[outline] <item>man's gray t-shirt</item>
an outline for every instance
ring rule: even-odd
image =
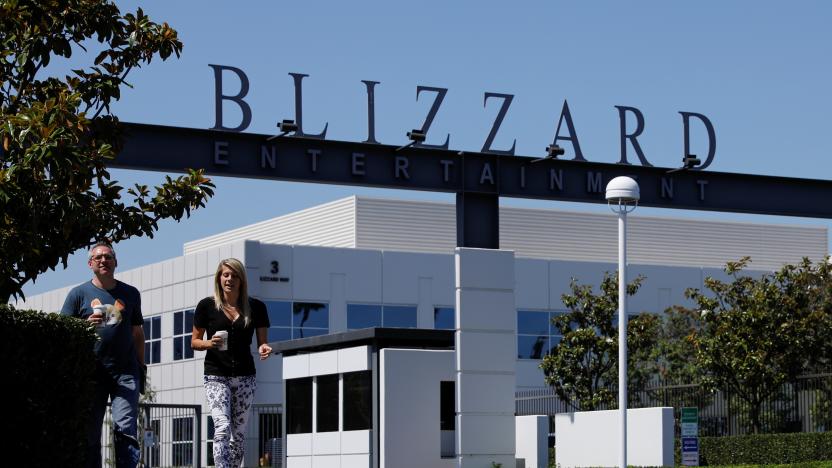
[[[85,319],[93,313],[93,305],[97,304],[108,305],[108,309],[115,311],[115,315],[120,317],[115,324],[105,324],[95,329],[100,339],[96,342],[94,350],[100,364],[112,374],[128,374],[137,375],[138,371],[137,355],[133,338],[132,327],[143,325],[143,317],[141,311],[141,296],[136,288],[119,281],[113,289],[107,290],[96,287],[90,280],[72,289],[67,296],[61,314]]]

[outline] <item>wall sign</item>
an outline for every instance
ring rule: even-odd
[[[270,275],[262,275],[259,277],[260,281],[269,282],[290,282],[288,277],[279,276],[280,268],[279,261],[273,260],[269,262],[268,271]]]

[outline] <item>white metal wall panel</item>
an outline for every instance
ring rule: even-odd
[[[416,252],[439,253],[452,253],[456,245],[456,217],[455,208],[452,204],[433,202],[407,201],[358,197],[356,203],[356,247],[362,248]]]
[[[629,220],[628,259],[633,263],[676,266],[721,267],[728,261],[751,255],[754,269],[773,270],[787,263],[794,263],[806,255],[816,261],[827,255],[827,228],[822,226],[779,225],[631,216]],[[500,210],[500,229],[501,249],[514,250],[517,257],[598,262],[617,262],[617,219],[615,215],[507,207]],[[445,253],[452,251],[455,244],[455,211],[453,205],[434,202],[403,201],[358,197],[356,201],[356,244],[358,248]]]
[[[355,238],[355,197],[345,198],[261,222],[186,243],[183,248],[185,255],[240,240],[254,240],[267,243],[294,245],[310,245],[336,247],[356,247]]]
[[[431,253],[452,253],[456,243],[456,213],[452,203],[407,201],[353,196],[185,244],[185,254],[204,250],[228,242],[246,239],[270,243],[340,247]],[[629,220],[629,260],[633,263],[676,266],[721,267],[728,261],[750,255],[755,269],[774,270],[786,263],[794,263],[806,255],[816,261],[824,257],[828,249],[826,227],[743,223],[631,216]],[[514,250],[517,257],[597,262],[617,262],[617,218],[611,214],[589,213],[509,207],[501,207],[500,212],[500,229],[501,249]]]
[[[721,267],[728,261],[750,255],[753,269],[774,270],[786,263],[795,263],[805,255],[817,261],[827,255],[827,227],[742,223],[631,216],[628,220],[628,262],[655,265],[710,267]],[[518,257],[601,262],[617,262],[617,217],[613,215],[506,207],[500,210],[500,236],[502,248],[515,251]]]

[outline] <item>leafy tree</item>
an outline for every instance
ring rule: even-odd
[[[112,179],[106,168],[124,144],[119,120],[110,111],[110,104],[119,97],[129,71],[150,63],[156,56],[164,60],[173,55],[179,56],[183,47],[174,28],[152,22],[140,9],[135,13],[122,14],[113,2],[102,0],[0,0],[0,173],[0,289],[0,302],[5,303],[11,296],[22,296],[22,286],[61,262],[65,268],[69,254],[102,238],[115,242],[135,236],[152,236],[160,219],[180,220],[213,196],[213,184],[198,170],[188,170],[187,175],[173,179],[168,177],[151,193],[147,186],[137,185],[125,191]],[[89,62],[63,77],[48,76],[48,65],[54,57],[73,58],[73,63]]]
[[[691,310],[680,306],[673,306],[666,310],[660,327],[658,340],[652,354],[656,364],[656,376],[667,383],[678,384],[693,384],[698,382],[701,372],[692,349],[690,339],[698,332],[701,327],[698,314]]]
[[[690,340],[700,329],[699,314],[689,309],[679,306],[674,306],[666,309],[658,327],[658,336],[654,347],[647,352],[646,380],[651,380],[644,388],[648,406],[661,405],[679,408],[690,406],[707,406],[714,394],[700,385],[701,373]]]
[[[605,273],[600,286],[600,294],[595,295],[591,285],[580,285],[573,279],[570,285],[571,294],[565,294],[561,297],[569,312],[552,319],[563,337],[559,344],[540,362],[547,384],[552,385],[559,397],[578,410],[591,410],[617,407],[618,355],[618,330],[616,322],[618,311],[618,276]],[[649,359],[650,349],[655,345],[660,319],[652,314],[641,314],[628,321],[627,339],[628,351],[628,386],[634,388],[641,386],[654,369]],[[638,277],[627,285],[627,294],[631,296],[635,294],[643,281],[643,277]]]
[[[704,372],[703,383],[707,389],[727,391],[739,400],[739,405],[747,414],[749,429],[755,433],[778,428],[762,418],[762,407],[766,401],[777,396],[783,384],[794,382],[797,376],[808,368],[829,361],[828,348],[832,332],[830,266],[827,260],[814,265],[805,257],[798,265],[786,265],[776,272],[756,278],[742,275],[742,271],[751,260],[746,257],[738,261],[726,263],[725,271],[733,278],[732,282],[723,282],[709,277],[704,280],[709,295],[693,288],[685,294],[697,303],[702,329],[688,338],[695,350],[698,365]]]

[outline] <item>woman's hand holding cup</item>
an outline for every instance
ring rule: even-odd
[[[227,342],[228,336],[228,332],[224,330],[218,330],[211,338],[211,348],[223,351],[228,349]]]

